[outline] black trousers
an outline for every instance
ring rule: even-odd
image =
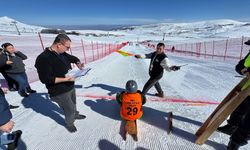
[[[244,118],[245,117],[247,113],[250,108],[250,96],[249,96],[234,110],[230,116],[229,121],[228,119],[228,124],[235,126],[238,126]]]
[[[143,88],[142,92],[145,96],[151,87],[152,88],[154,86],[158,93],[163,93],[162,89],[159,83],[159,81],[162,77],[162,75],[160,75],[155,77],[151,76],[150,78],[146,83]]]
[[[69,91],[59,95],[52,97],[51,96],[51,100],[55,102],[63,109],[65,117],[65,122],[67,126],[69,126],[73,125],[75,120],[75,116],[79,114],[79,113],[76,108],[76,96],[75,89],[73,89]]]
[[[231,139],[232,141],[240,146],[246,145],[248,140],[250,139],[250,108],[245,115],[244,117],[239,124],[238,128],[237,128],[231,136]]]

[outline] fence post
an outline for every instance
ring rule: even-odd
[[[197,54],[198,44],[197,42],[196,44],[196,50],[193,52],[195,56]]]
[[[109,55],[110,53],[110,42],[109,44]]]
[[[195,43],[191,43],[191,51],[193,51],[193,44]],[[187,50],[185,53],[186,55]]]
[[[97,48],[98,58],[99,60],[99,53],[98,44],[98,40],[97,42],[96,45],[97,43]]]
[[[197,57],[200,57],[201,49],[201,43],[198,43],[198,47],[197,51],[198,49],[197,53]]]
[[[81,38],[81,43],[83,51],[85,64],[87,63],[86,58],[86,53],[84,47],[83,40]]]
[[[92,49],[93,60],[94,62],[94,52],[93,41],[91,41]]]
[[[38,32],[38,34],[42,48],[44,50],[45,50],[44,47],[41,35],[40,36],[40,32]]]
[[[106,45],[106,41],[105,43],[104,56],[108,55],[107,54],[106,49],[107,49]]]
[[[205,53],[204,58],[206,58],[206,42],[204,42],[204,49]]]
[[[187,43],[185,43],[185,52],[187,49]]]
[[[213,39],[212,46],[213,46],[212,53],[212,60],[214,56],[214,50],[215,48],[214,41]]]
[[[228,38],[226,41],[226,44],[224,56],[224,62],[226,58],[227,49],[228,45]]]
[[[101,44],[102,48],[101,53],[101,55],[102,53],[101,58],[103,58],[103,43]]]
[[[242,58],[243,48],[244,36],[242,36],[241,46],[240,59],[241,61]]]

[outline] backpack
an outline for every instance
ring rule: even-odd
[[[244,64],[247,57],[249,56],[250,52],[243,58],[243,59],[239,61],[237,65],[235,67],[235,71],[241,75],[243,75],[241,71],[241,70],[245,68]]]

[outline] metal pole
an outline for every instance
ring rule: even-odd
[[[18,23],[15,21],[10,22],[13,23],[17,31],[18,35],[22,35],[21,34],[16,24]]]

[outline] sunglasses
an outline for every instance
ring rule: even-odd
[[[61,44],[68,49],[70,49],[70,46],[67,46],[62,43],[59,44]]]

